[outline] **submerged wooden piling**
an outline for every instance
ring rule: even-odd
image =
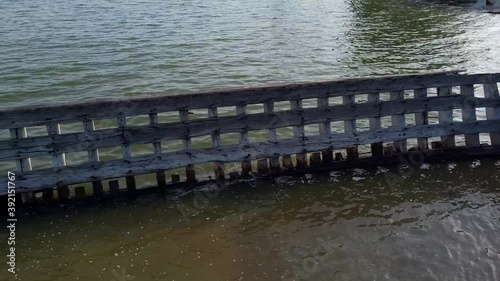
[[[251,175],[253,160],[259,175],[266,175],[352,166],[367,162],[367,156],[373,163],[395,158],[407,151],[407,140],[416,139],[418,149],[460,154],[474,148],[474,155],[500,153],[500,98],[498,92],[499,74],[478,74],[466,75],[453,72],[441,73],[364,78],[216,91],[212,92],[152,97],[139,97],[82,103],[31,107],[0,110],[0,130],[10,131],[11,138],[0,140],[0,161],[16,163],[16,187],[27,203],[34,200],[34,192],[43,192],[43,199],[51,199],[51,191],[56,187],[59,200],[67,200],[70,185],[92,184],[92,196],[99,196],[104,193],[121,194],[117,179],[124,179],[127,191],[134,191],[141,184],[136,177],[140,175],[154,174],[157,185],[162,187],[181,182],[181,177],[175,174],[167,184],[165,171],[184,168],[187,182],[196,182],[195,164],[212,163],[216,179],[227,179],[224,163],[238,163],[242,170],[229,172],[230,179]],[[77,152],[87,153],[86,162],[67,166],[65,156]],[[100,148],[121,148],[121,158],[109,160],[100,156]],[[51,157],[52,166],[33,170],[31,160],[39,157]],[[132,156],[131,146],[146,144],[152,147],[150,155]],[[61,124],[83,123],[83,131],[70,133],[60,131]],[[182,141],[182,147],[175,151],[164,152],[161,145],[163,141]],[[95,120],[117,120],[118,126],[96,130]],[[47,127],[47,135],[29,136],[26,130],[39,126]],[[253,131],[266,131],[266,141],[250,141],[249,134]],[[240,140],[236,144],[222,145],[226,134],[237,134]],[[489,134],[491,140],[487,150],[480,146],[479,133]],[[190,110],[206,110],[208,117],[189,119]],[[180,116],[178,121],[160,123],[158,115]],[[233,107],[236,111],[231,115],[219,116],[218,108]],[[477,120],[476,108],[486,108],[487,120]],[[429,124],[428,112],[438,112],[438,124]],[[305,126],[317,126],[320,133],[304,135]],[[247,106],[263,105],[263,112],[247,112]],[[317,107],[303,107],[303,101],[312,99],[317,101]],[[453,120],[453,109],[461,109],[462,121]],[[345,132],[332,132],[331,125],[341,123]],[[293,136],[276,133],[283,128],[293,128]],[[455,147],[461,135],[465,135],[465,147]],[[474,94],[478,85],[484,89],[484,98]],[[369,128],[356,126],[360,120],[369,120]],[[369,95],[366,102],[356,102],[357,95]],[[342,104],[330,104],[330,98],[342,98]],[[146,121],[127,124],[127,118],[135,118]],[[427,95],[429,89],[438,89],[438,96]],[[391,100],[381,100],[381,93],[389,93]],[[74,193],[83,196],[82,187],[76,187]],[[405,91],[413,91],[413,97],[404,98]],[[429,138],[440,138],[441,142],[432,142],[429,148]],[[0,185],[0,195],[4,195],[8,190]],[[109,187],[104,188],[102,182],[109,179]],[[384,118],[390,118],[390,123],[381,123]],[[459,86],[460,93],[452,92]],[[212,143],[207,148],[207,138]]]

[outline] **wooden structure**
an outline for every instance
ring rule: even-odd
[[[386,154],[407,153],[407,139],[415,139],[419,149],[450,149],[457,152],[455,135],[464,135],[467,150],[480,147],[479,133],[490,133],[490,149],[483,149],[481,153],[498,153],[497,147],[500,143],[500,99],[498,89],[500,74],[460,74],[456,71],[426,74],[348,79],[322,82],[291,84],[254,88],[234,89],[167,96],[143,97],[70,104],[15,108],[0,111],[0,130],[9,130],[11,138],[0,140],[0,161],[14,161],[17,167],[16,192],[23,194],[25,202],[32,200],[34,192],[43,193],[43,198],[53,198],[55,190],[62,201],[72,194],[77,197],[86,196],[83,187],[68,189],[69,185],[92,183],[94,196],[119,192],[120,188],[116,178],[126,178],[126,190],[132,191],[138,188],[134,176],[156,172],[157,186],[164,187],[182,180],[177,174],[167,181],[165,170],[185,167],[185,179],[189,182],[197,181],[194,164],[213,162],[215,179],[229,178],[225,171],[225,163],[234,162],[242,163],[239,175],[232,173],[231,178],[253,174],[265,174],[319,167],[327,169],[370,162],[376,164],[383,160]],[[121,147],[122,159],[102,161],[98,150],[110,147]],[[78,151],[87,152],[88,162],[73,165],[66,165],[65,154]],[[162,152],[161,142],[169,140],[182,140],[183,146],[179,151]],[[31,159],[50,156],[53,168],[32,169]],[[150,155],[135,156],[131,154],[131,145],[150,144],[153,150]],[[211,136],[212,148],[194,148],[193,137]],[[61,124],[76,122],[83,125],[83,131],[68,133],[61,132]],[[117,124],[115,128],[95,129],[94,122],[101,119],[115,119]],[[256,130],[267,130],[267,141],[254,142],[249,139],[249,133]],[[239,144],[224,146],[221,141],[229,133],[239,133]],[[27,127],[45,126],[48,134],[40,136],[27,135]],[[166,123],[159,122],[158,114],[178,114],[178,121]],[[190,120],[190,111],[202,109],[207,111],[207,118]],[[147,124],[129,125],[127,119],[135,116],[147,116]],[[231,116],[218,116],[219,107],[235,107],[235,114]],[[280,128],[293,128],[293,137],[283,139],[276,131]],[[476,108],[486,108],[487,120],[476,120]],[[263,112],[247,114],[247,106],[261,104]],[[370,153],[361,158],[358,149],[359,145],[371,145]],[[305,126],[318,126],[318,134],[305,135]],[[429,124],[428,112],[437,112],[439,123]],[[332,131],[331,122],[344,122],[341,132]],[[363,119],[368,120],[369,128],[361,131],[357,122]],[[429,137],[440,137],[442,141],[430,146]],[[461,118],[453,120],[453,109],[460,109]],[[7,194],[6,183],[0,186],[0,195]],[[277,102],[289,104],[287,108],[276,108]],[[305,100],[316,106],[304,108]],[[357,101],[359,96],[367,97],[361,102]],[[386,123],[382,122],[383,117],[390,118]],[[7,183],[5,174],[2,182]]]

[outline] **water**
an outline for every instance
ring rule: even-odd
[[[141,197],[137,203],[124,203],[96,208],[79,207],[37,211],[22,217],[18,225],[18,280],[133,280],[221,280],[278,280],[283,276],[292,281],[294,275],[303,280],[499,280],[500,248],[497,232],[500,222],[498,162],[484,160],[479,166],[463,161],[455,167],[443,164],[410,173],[410,177],[391,186],[381,171],[350,171],[345,174],[317,175],[299,178],[280,178],[273,182],[253,182],[226,190],[208,186],[209,191],[159,200],[154,197]],[[190,1],[92,0],[85,1],[3,0],[0,7],[0,109],[43,103],[48,104],[150,94],[163,94],[221,87],[261,85],[287,81],[315,81],[343,77],[458,69],[466,69],[470,72],[497,72],[500,64],[499,34],[500,16],[480,13],[467,8],[408,1],[380,0],[257,1],[253,0]],[[122,153],[118,150],[104,149],[99,153],[106,161]],[[33,159],[34,169],[46,167],[51,161]],[[69,164],[85,159],[83,155],[66,155]],[[79,131],[76,124],[65,124],[62,132]],[[12,280],[12,276],[1,268],[0,280]],[[44,128],[30,128],[28,135],[43,134]],[[180,144],[165,143],[164,150],[180,148]],[[12,165],[0,163],[0,170],[12,169]],[[251,137],[265,140],[265,135],[256,132]],[[97,122],[98,127],[111,126],[105,122]],[[197,166],[198,174],[209,168]],[[478,111],[479,119],[484,118],[484,111]],[[131,120],[132,125],[147,121]],[[278,130],[281,136],[292,133]],[[169,121],[173,116],[159,116]]]

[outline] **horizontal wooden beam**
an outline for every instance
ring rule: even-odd
[[[429,74],[415,74],[411,75],[345,79],[332,81],[300,83],[253,88],[217,90],[205,92],[171,95],[155,96],[108,100],[97,100],[92,102],[28,107],[0,110],[0,129],[27,127],[58,123],[84,121],[152,114],[157,113],[214,107],[235,106],[299,99],[320,98],[377,92],[401,91],[409,89],[493,83],[500,82],[500,74],[474,74],[470,75],[439,73],[431,73]]]
[[[124,160],[117,160],[40,170],[23,172],[16,176],[16,192],[34,191],[49,187],[73,184],[120,177],[124,175],[138,175],[150,173],[159,170],[167,170],[185,166],[189,164],[194,164],[219,161],[224,162],[240,162],[244,160],[259,159],[308,152],[320,151],[326,149],[342,149],[358,145],[382,142],[390,142],[404,139],[420,137],[434,137],[453,134],[500,132],[500,120],[467,122],[461,123],[413,126],[405,128],[389,128],[372,131],[358,132],[351,134],[333,134],[327,137],[322,135],[306,137],[307,146],[305,148],[299,139],[289,139],[274,143],[267,142],[251,143],[243,147],[236,145],[219,148],[198,149],[168,153],[157,155],[137,157]],[[6,194],[6,187],[0,187],[0,195]],[[6,181],[5,175],[0,180]]]
[[[6,140],[0,141],[0,161],[59,154],[80,151],[94,150],[99,148],[121,146],[125,144],[144,144],[168,140],[173,140],[208,135],[216,131],[222,134],[286,127],[352,119],[367,118],[414,113],[426,111],[450,110],[456,108],[473,107],[500,106],[500,98],[486,99],[460,95],[448,97],[427,97],[416,99],[389,101],[344,105],[336,105],[318,108],[313,108],[236,116],[212,118],[181,122],[130,127],[91,131],[76,133]]]

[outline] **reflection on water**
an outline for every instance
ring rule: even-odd
[[[142,197],[135,203],[119,203],[93,208],[64,208],[46,212],[38,211],[34,218],[22,218],[18,234],[19,280],[112,280],[118,274],[126,273],[138,280],[279,280],[283,276],[290,280],[497,280],[500,273],[500,244],[497,233],[500,223],[500,187],[499,182],[500,160],[482,159],[478,161],[424,165],[414,170],[400,170],[377,167],[369,170],[355,169],[350,171],[300,177],[282,177],[270,182],[252,182],[231,188],[209,185],[197,192],[164,200]]]

